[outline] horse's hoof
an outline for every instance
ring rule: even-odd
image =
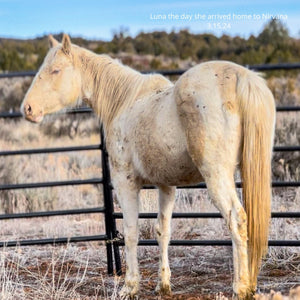
[[[138,288],[136,286],[132,286],[124,285],[119,293],[119,296],[121,300],[138,300]]]
[[[253,297],[255,293],[250,287],[248,283],[239,282],[238,284],[234,283],[233,286],[233,292],[234,290],[233,299],[236,300],[251,300],[255,299]]]
[[[253,300],[254,298],[253,299],[254,294],[253,293],[248,291],[249,292],[240,292],[239,294],[235,293],[233,295],[232,299],[235,300]]]
[[[165,283],[159,282],[157,286],[156,287],[155,292],[159,295],[163,295],[161,296],[166,295],[171,296],[172,294],[171,287],[169,283]]]

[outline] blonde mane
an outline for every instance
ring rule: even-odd
[[[123,111],[129,107],[140,97],[153,92],[158,88],[160,88],[162,84],[157,84],[157,80],[152,80],[157,76],[162,77],[159,75],[144,75],[122,64],[106,55],[97,55],[82,48],[76,47],[79,52],[78,58],[81,65],[81,69],[85,73],[83,86],[89,86],[92,93],[88,99],[86,99],[100,118],[105,127],[108,128],[114,118],[120,115]],[[168,81],[163,78],[163,85],[165,85]],[[154,84],[149,84],[151,80]]]

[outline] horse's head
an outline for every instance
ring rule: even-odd
[[[76,67],[74,56],[74,47],[71,43],[70,39],[68,35],[64,35],[61,44],[50,35],[49,38],[50,49],[45,58],[43,63],[35,77],[21,105],[21,112],[27,119],[33,122],[38,122],[42,121],[44,115],[58,111],[63,108],[70,106],[76,102],[80,95],[81,87],[81,78],[79,70]]]

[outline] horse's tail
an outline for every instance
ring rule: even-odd
[[[275,107],[273,95],[266,85],[265,80],[253,72],[247,70],[238,76],[237,93],[240,105],[240,112],[242,128],[242,139],[241,146],[242,152],[241,169],[243,185],[243,199],[247,216],[248,240],[248,248],[250,283],[250,287],[254,292],[257,282],[257,277],[261,263],[262,257],[267,253],[269,224],[270,220],[271,202],[271,160],[274,134],[275,112]]]

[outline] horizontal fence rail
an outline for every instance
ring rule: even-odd
[[[81,108],[71,109],[68,110],[60,114],[75,114],[93,113],[93,111],[91,108],[85,107],[79,107]],[[277,112],[296,112],[300,111],[300,106],[277,106],[276,109]],[[11,119],[16,118],[21,118],[22,116],[23,115],[19,112],[0,112],[0,118],[7,118]],[[58,115],[61,113],[59,113],[55,114]]]
[[[23,213],[0,214],[0,220],[13,219],[28,218],[45,217],[56,216],[84,214],[101,213],[105,211],[105,207],[94,207],[96,208],[76,209],[65,210],[49,211],[43,211]],[[221,214],[216,212],[209,213],[173,213],[172,216],[173,219],[184,218],[223,218]],[[271,217],[274,218],[300,218],[300,212],[272,212]],[[139,219],[157,219],[157,213],[139,213]],[[113,213],[113,217],[116,219],[122,219],[124,214],[115,212],[117,213]]]
[[[102,145],[100,144],[95,144],[97,145],[76,146],[68,147],[46,148],[29,149],[17,150],[4,151],[0,151],[0,156],[24,155],[40,154],[55,153],[66,152],[81,151],[98,150],[102,150]],[[274,152],[291,152],[300,151],[300,146],[275,146],[273,149]]]
[[[8,184],[0,185],[0,190],[10,190],[25,189],[40,188],[55,187],[62,186],[77,185],[98,184],[102,184],[104,179],[98,178],[92,178],[90,179],[82,179],[74,180],[60,181],[46,182],[32,183],[12,184]],[[281,181],[272,182],[272,187],[300,187],[300,181],[287,182]],[[207,189],[206,183],[202,182],[195,185],[177,186],[177,189]],[[156,186],[147,185],[142,187],[142,189],[156,189]],[[242,182],[236,182],[236,188],[242,188]],[[113,189],[113,188],[110,184],[110,188]]]
[[[97,145],[76,146],[68,147],[46,148],[28,149],[18,150],[0,151],[0,156],[4,156],[23,155],[41,154],[54,153],[70,152],[79,151],[101,150],[102,150],[102,145],[100,144],[95,144]],[[275,146],[273,149],[274,152],[293,152],[300,151],[300,146]]]
[[[245,65],[246,68],[257,71],[265,71],[286,70],[295,70],[300,69],[300,63],[282,63],[278,64],[275,64]],[[152,70],[142,71],[142,73],[146,74],[153,73],[157,73],[161,74],[165,76],[174,76],[183,74],[188,69],[175,69],[171,70]],[[27,76],[32,77],[36,75],[38,73],[35,71],[21,71],[23,72],[18,72],[0,73],[0,79],[3,78],[26,77]]]
[[[79,151],[102,150],[102,168],[105,169],[102,178],[96,178],[32,183],[4,184],[0,185],[0,191],[21,189],[54,187],[65,186],[89,184],[93,185],[98,184],[103,184],[105,206],[91,208],[33,212],[23,213],[4,214],[0,215],[0,220],[45,217],[85,214],[103,213],[105,218],[106,234],[99,235],[55,238],[18,240],[14,241],[0,242],[0,247],[28,246],[33,245],[60,244],[71,242],[101,241],[105,242],[107,251],[108,271],[109,275],[113,273],[113,253],[117,275],[121,273],[121,267],[119,251],[119,246],[124,246],[124,240],[121,238],[117,238],[118,233],[116,229],[116,225],[115,220],[124,218],[121,212],[114,212],[112,198],[112,189],[107,161],[107,155],[105,151],[105,145],[103,141],[103,137],[101,134],[101,143],[94,145],[49,148],[29,149],[12,150],[0,151],[0,157],[53,153]],[[232,246],[231,240],[170,240],[170,246]],[[288,64],[252,65],[246,65],[247,68],[258,71],[291,70],[295,70],[300,69],[300,63],[290,63]],[[216,212],[200,213],[179,213],[173,212],[172,219],[185,218],[222,218],[221,214]],[[269,240],[269,246],[300,246],[300,241],[288,240]],[[0,78],[9,78],[29,76],[31,77],[36,75],[36,71],[23,72],[5,73],[0,74]],[[272,212],[272,218],[300,218],[300,212]],[[161,70],[159,71],[146,71],[142,73],[159,73],[166,76],[171,76],[180,75],[187,70]],[[292,146],[274,146],[273,152],[289,152],[300,151],[300,145]],[[290,187],[300,187],[300,182],[290,182],[276,181],[271,183],[273,188]],[[280,106],[276,108],[277,112],[300,112],[300,106]],[[93,112],[90,108],[84,107],[71,109],[64,113],[73,114],[84,114]],[[19,112],[0,112],[0,118],[8,119],[19,118],[23,115]],[[157,240],[140,240],[138,245],[145,246],[157,246]],[[153,219],[157,217],[157,213],[140,213],[138,218],[149,219]],[[179,189],[192,189],[190,188],[206,189],[205,183],[201,183],[193,186],[180,186]],[[150,186],[144,186],[143,189],[153,189],[156,187]],[[241,188],[243,183],[237,182],[236,187]]]
[[[169,244],[171,246],[232,246],[232,241],[230,240],[171,240]],[[272,240],[268,241],[268,246],[277,246],[284,247],[282,246],[295,247],[299,247],[300,245],[300,241],[296,240]],[[158,246],[158,242],[155,240],[140,240],[138,244],[140,246]],[[124,246],[124,241],[120,241],[122,242],[119,242],[121,246]]]
[[[71,215],[88,214],[97,213],[101,213],[105,212],[105,207],[94,207],[96,208],[76,209],[63,210],[49,211],[40,211],[36,212],[20,213],[4,214],[0,214],[0,220],[15,219],[28,218],[45,217],[56,216]]]
[[[0,247],[6,247],[27,246],[40,245],[53,244],[60,244],[73,243],[80,242],[101,241],[107,241],[108,238],[107,235],[95,235],[91,236],[87,236],[67,237],[55,238],[35,239],[22,240],[18,241],[18,240],[14,241],[0,242]]]
[[[95,145],[77,146],[67,147],[47,148],[27,149],[22,150],[4,151],[0,151],[0,156],[25,155],[38,154],[56,153],[67,152],[80,151],[95,150],[99,150],[103,149],[101,144],[97,144]]]
[[[173,219],[184,218],[223,218],[221,214],[216,212],[211,212],[213,213],[173,213],[172,216]],[[300,218],[300,212],[272,212],[271,217],[274,218]],[[139,218],[144,219],[156,219],[158,214],[156,213],[139,213]],[[122,219],[124,214],[115,212],[116,213],[113,213],[114,218],[118,219]]]
[[[69,180],[63,181],[43,182],[33,183],[13,184],[8,184],[0,185],[0,191],[3,190],[10,190],[25,189],[40,188],[55,187],[64,186],[77,185],[98,184],[102,184],[104,179],[100,178],[93,178],[91,179],[87,179]]]
[[[65,111],[62,113],[61,114],[79,114],[92,113],[93,111],[91,108],[87,107],[78,107],[80,108],[75,108],[69,109]],[[22,116],[21,112],[0,112],[0,118],[18,118],[22,117]],[[57,113],[58,116],[60,113]]]

